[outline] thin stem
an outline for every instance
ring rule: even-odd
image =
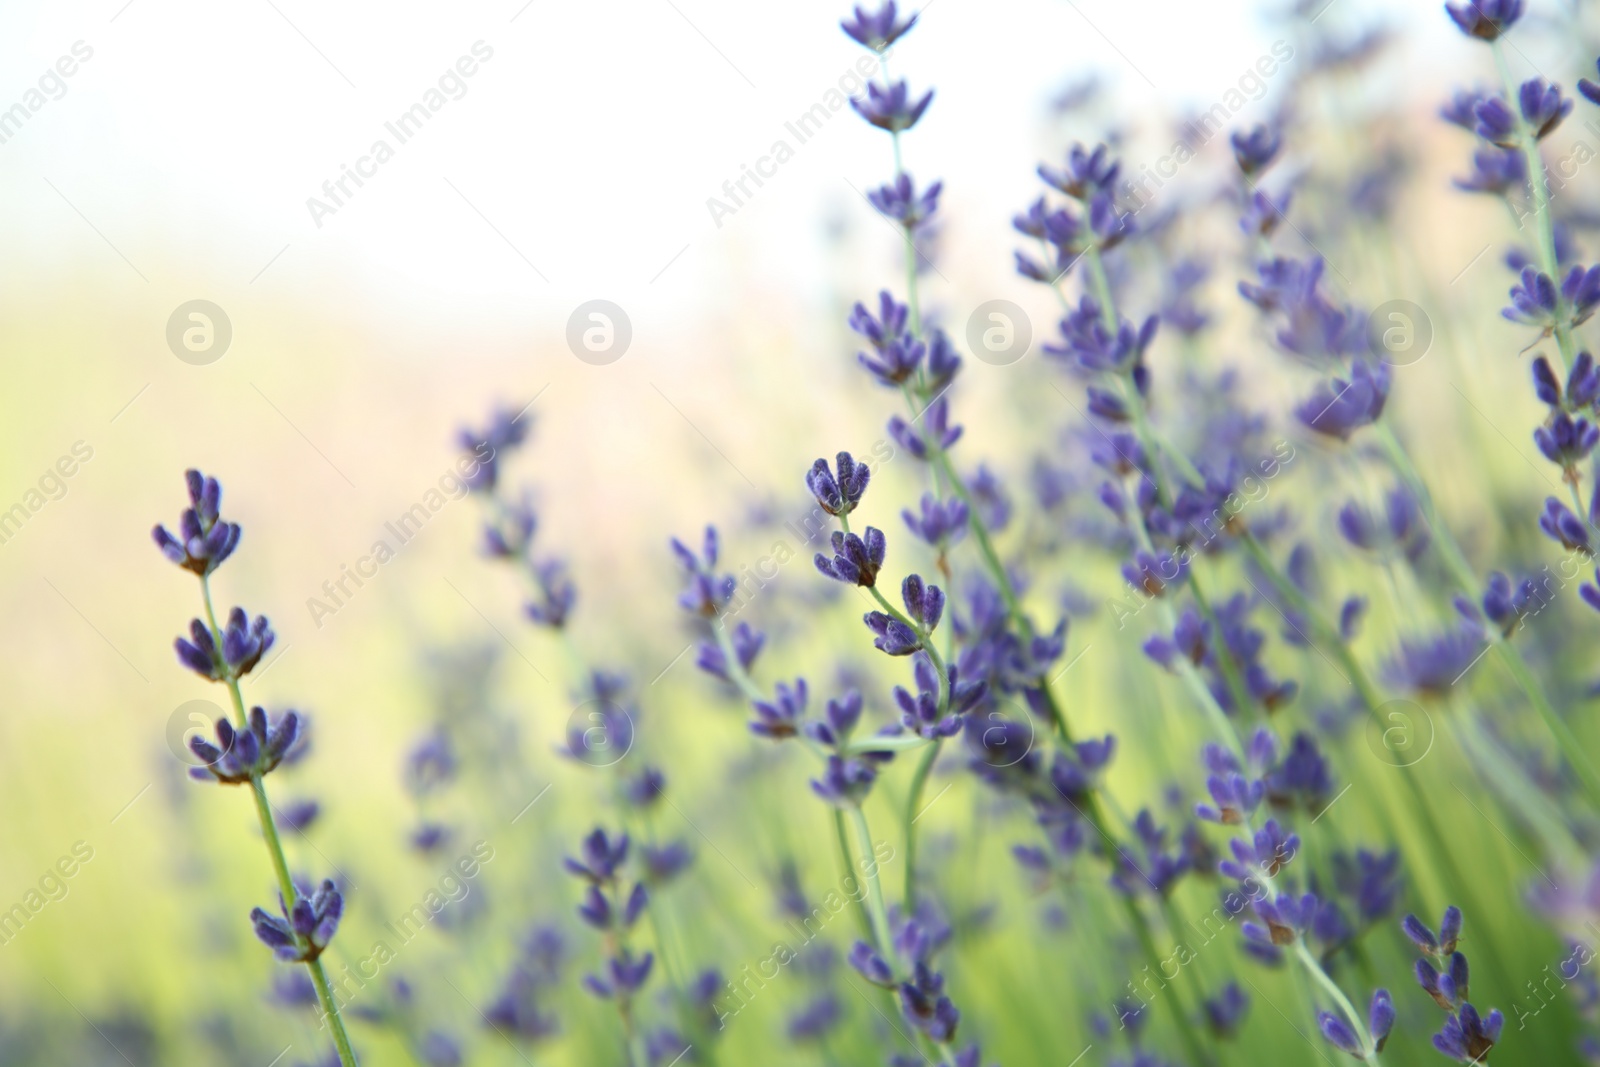
[[[864,872],[867,882],[867,905],[879,951],[886,959],[890,957],[892,940],[878,868],[869,827],[864,813],[858,805],[849,809],[849,815],[854,827],[863,859]]]
[[[1376,1067],[1380,1065],[1379,1054],[1362,1018],[1338,984],[1329,976],[1320,963],[1311,953],[1302,936],[1297,936],[1294,947],[1296,956],[1314,981],[1332,997],[1355,1031],[1364,1051],[1363,1061]]]
[[[1556,712],[1516,646],[1492,629],[1490,638],[1500,659],[1523,691],[1583,785],[1591,804],[1600,809],[1600,774],[1563,718]],[[1476,598],[1483,592],[1476,574],[1448,528],[1440,521],[1431,496],[1406,451],[1387,422],[1379,420],[1374,426],[1378,439],[1399,475],[1418,501],[1428,522],[1441,555],[1456,581]]]
[[[287,863],[262,775],[253,771],[250,780],[255,808],[277,882],[281,900],[286,911],[293,908],[298,897]],[[356,1067],[357,1061],[320,960],[313,958],[307,963],[342,1063],[346,1067]],[[219,650],[223,644],[223,636],[216,622],[208,575],[201,575],[200,582],[203,603],[213,642]],[[225,680],[238,729],[249,729],[239,679],[230,673]]]
[[[320,958],[312,960],[307,964],[325,1017],[331,1022],[330,1028],[341,1064],[355,1066],[358,1062],[345,1029],[329,982]]]
[[[1165,987],[1173,1000],[1173,1015],[1178,1027],[1179,1033],[1188,1053],[1196,1065],[1204,1065],[1211,1061],[1206,1054],[1174,982],[1168,981]],[[1158,974],[1165,978],[1160,967],[1162,958],[1157,948],[1148,922],[1137,902],[1131,895],[1118,893],[1144,952],[1154,965]]]
[[[1557,285],[1557,306],[1554,330],[1564,366],[1571,366],[1576,349],[1566,302],[1559,295],[1559,262],[1555,243],[1551,199],[1536,131],[1528,125],[1516,104],[1519,94],[1517,85],[1511,74],[1499,39],[1491,42],[1491,51],[1506,94],[1509,108],[1515,120],[1518,145],[1524,157],[1534,207],[1535,241],[1542,271]]]
[[[854,874],[854,863],[849,846],[843,810],[835,807],[833,814],[836,840],[839,848],[844,878],[852,878]],[[856,904],[857,917],[861,927],[863,936],[870,941],[874,936],[872,920],[868,912],[864,899],[852,893],[846,893]]]
[[[929,744],[916,765],[907,798],[905,813],[906,858],[904,880],[904,907],[907,915],[913,914],[916,902],[915,889],[915,871],[916,849],[915,823],[920,815],[920,801],[927,779],[941,747],[941,743],[936,741]]]
[[[1117,376],[1123,387],[1123,401],[1129,412],[1133,430],[1148,458],[1151,478],[1160,502],[1170,508],[1173,496],[1160,459],[1165,453],[1162,442],[1149,419],[1144,398],[1129,374]],[[1242,715],[1251,705],[1251,699],[1232,653],[1220,639],[1222,628],[1208,600],[1201,591],[1195,569],[1191,566],[1187,569],[1186,579],[1201,617],[1219,638],[1216,653],[1217,665],[1230,695]],[[1120,327],[1119,316],[1098,247],[1091,245],[1083,254],[1105,329],[1114,335]],[[1141,527],[1139,533],[1146,551],[1154,553],[1140,517],[1132,525]]]

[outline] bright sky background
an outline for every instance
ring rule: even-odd
[[[20,98],[42,72],[81,39],[95,54],[0,152],[0,177],[10,209],[0,221],[14,299],[66,269],[164,311],[198,295],[232,306],[268,292],[339,317],[390,319],[402,328],[450,333],[454,321],[558,331],[573,305],[599,295],[620,302],[638,318],[691,316],[735,300],[748,281],[813,290],[823,284],[822,235],[831,216],[873,225],[856,192],[886,177],[888,140],[845,111],[718,230],[704,201],[761,154],[864,53],[839,31],[840,3],[742,3],[731,0],[628,0],[622,3],[305,4],[304,0],[108,0],[91,4],[11,4],[0,18],[0,108]],[[1119,113],[1145,125],[1183,105],[1210,105],[1276,37],[1248,1],[1132,2],[1125,0],[935,0],[894,58],[894,72],[938,91],[927,119],[907,138],[907,164],[917,177],[943,176],[961,226],[994,234],[996,262],[982,266],[1003,278],[1006,219],[1035,193],[1034,157],[1059,145],[1046,103],[1065,83],[1094,72],[1106,76]],[[305,201],[386,133],[382,125],[414,103],[478,40],[494,51],[465,87],[341,209],[315,227]],[[1437,4],[1416,2],[1386,15],[1395,24],[1430,25],[1444,57],[1456,54]],[[1326,19],[1354,23],[1368,0],[1335,0]]]

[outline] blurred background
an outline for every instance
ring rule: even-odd
[[[0,909],[26,898],[64,855],[93,855],[0,951],[0,1064],[289,1063],[319,1054],[308,1017],[274,1002],[275,965],[244,919],[272,890],[247,800],[186,782],[181,743],[196,702],[225,698],[174,664],[171,643],[197,609],[193,585],[149,544],[152,523],[175,523],[190,465],[222,479],[225,513],[245,530],[216,595],[270,616],[279,639],[246,698],[311,715],[313,757],[272,779],[280,801],[317,800],[315,824],[285,842],[296,869],[347,879],[351,903],[330,966],[349,963],[480,840],[493,850],[451,929],[430,930],[385,973],[425,987],[423,1021],[468,1043],[471,1063],[600,1062],[607,1017],[573,988],[559,1006],[563,1034],[529,1053],[481,1020],[531,923],[569,923],[573,891],[555,862],[598,818],[605,787],[557,758],[590,662],[628,673],[638,694],[640,749],[682,789],[661,833],[692,841],[703,881],[667,899],[675,936],[730,972],[769,953],[785,856],[799,856],[820,894],[833,876],[826,828],[797,766],[767,778],[737,709],[694,672],[665,540],[723,525],[731,570],[754,564],[809,506],[800,477],[816,455],[870,450],[892,406],[860,377],[844,322],[850,304],[898,281],[900,245],[863,198],[891,169],[887,140],[843,109],[801,145],[787,127],[840,84],[863,53],[838,30],[839,4],[696,0],[312,5],[290,0],[9,3],[0,13],[0,285],[0,507],[28,511],[0,547],[5,684],[0,709]],[[909,172],[946,183],[937,271],[925,278],[934,314],[957,338],[985,300],[1013,300],[1031,319],[1033,350],[1004,367],[969,359],[959,407],[973,453],[1009,479],[1024,513],[1029,466],[1076,417],[1038,353],[1057,316],[1051,299],[1012,272],[1010,219],[1040,192],[1033,168],[1074,141],[1114,137],[1128,173],[1168,152],[1181,121],[1219,102],[1278,41],[1297,55],[1228,121],[1231,129],[1271,119],[1320,47],[1383,29],[1381,47],[1297,100],[1294,172],[1382,173],[1387,249],[1341,241],[1332,287],[1365,306],[1406,298],[1430,316],[1434,356],[1402,372],[1395,393],[1436,489],[1476,547],[1493,542],[1496,516],[1537,504],[1526,429],[1539,419],[1502,305],[1504,215],[1448,190],[1466,145],[1434,117],[1453,83],[1493,74],[1433,3],[1337,0],[1297,12],[1272,3],[933,0],[891,67],[936,100],[905,146]],[[526,412],[534,433],[506,477],[537,486],[542,538],[567,558],[581,594],[567,647],[525,624],[517,585],[479,556],[480,503],[449,487],[459,425],[481,425],[493,402]],[[1025,902],[964,958],[972,1019],[1020,998],[1036,1001],[985,1043],[1004,1063],[1067,1062],[1093,1039],[1082,1020],[1107,998],[1073,978],[1072,941]],[[1203,733],[1162,711],[1181,702],[1139,660],[1135,636],[1086,611],[1067,655],[1084,657],[1060,684],[1092,729],[1171,730],[1170,754],[1130,755],[1118,788],[1155,797]],[[801,554],[755,607],[783,651],[782,677],[841,664],[868,674],[882,714],[891,678]],[[929,841],[964,908],[1027,895],[1000,842],[972,832],[993,814],[963,780]],[[386,565],[328,615],[313,606],[399,517],[440,487],[446,502]],[[407,753],[438,728],[453,734],[477,774],[421,802],[404,784]],[[1232,289],[1242,270],[1226,251],[1205,291],[1220,308],[1216,359],[1270,366]],[[1032,593],[1041,615],[1117,593],[1115,567],[1103,557],[1054,569]],[[1593,59],[1593,43],[1531,23],[1514,61],[1568,81]],[[1158,194],[1157,205],[1206,210],[1230,158],[1220,136]],[[622,311],[628,342],[606,360],[587,359],[568,341],[575,311],[598,299]],[[729,1063],[808,1055],[779,1041],[785,1008],[772,1003],[729,1034]],[[891,462],[875,491],[885,524],[920,491],[917,471]],[[1283,492],[1324,525],[1332,502],[1309,470],[1292,468]],[[1257,1007],[1264,1048],[1309,1063],[1293,1025]],[[795,152],[737,204],[726,189],[783,139]],[[409,1062],[395,1029],[357,1029],[370,1063]],[[449,849],[420,857],[406,837],[429,817],[459,828]],[[1276,412],[1292,387],[1263,375],[1250,395]],[[793,810],[819,824],[804,840],[774,838]],[[1038,515],[1014,526],[1014,547],[1054,535]],[[1520,883],[1502,873],[1484,893],[1512,909]],[[391,128],[420,101],[430,112],[402,141]],[[1377,807],[1351,803],[1352,834],[1375,824]],[[1480,862],[1525,867],[1493,838]],[[197,308],[215,336],[184,346]],[[574,974],[593,946],[573,933]],[[78,458],[71,477],[49,477],[61,456]],[[373,983],[373,1011],[395,995]]]

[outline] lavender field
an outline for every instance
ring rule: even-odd
[[[1563,0],[1175,4],[1086,0],[771,7],[641,0],[610,9],[508,4],[215,8],[119,0],[1,12],[0,161],[7,193],[0,526],[6,680],[0,732],[0,1066],[692,1065],[1187,1067],[1298,1064],[1600,1064],[1600,369],[1592,355],[1600,290],[1600,10]]]

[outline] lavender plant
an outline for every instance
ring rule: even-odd
[[[1428,443],[1401,415],[1414,384],[1365,305],[1387,294],[1380,270],[1346,277],[1322,249],[1356,254],[1392,237],[1402,156],[1371,151],[1336,173],[1302,115],[1383,47],[1380,33],[1341,38],[1304,7],[1288,16],[1304,65],[1269,115],[1228,129],[1225,173],[1179,204],[1155,205],[1123,157],[1131,132],[1114,126],[1035,168],[1043,190],[1013,218],[1015,274],[1059,309],[1058,329],[1023,372],[1064,401],[1060,430],[1019,460],[990,439],[933,268],[947,190],[905,166],[935,93],[892,76],[889,63],[920,21],[890,1],[840,22],[876,72],[849,105],[888,140],[888,168],[865,200],[894,231],[894,279],[848,311],[861,397],[880,408],[886,437],[823,457],[784,480],[805,499],[808,569],[754,595],[729,555],[759,516],[728,517],[668,546],[707,721],[729,703],[744,726],[661,724],[641,712],[665,691],[628,682],[633,636],[587,617],[575,554],[552,548],[532,488],[509,489],[509,465],[530,440],[528,413],[502,409],[458,436],[483,513],[480,552],[518,583],[536,639],[560,661],[572,715],[545,693],[518,696],[518,714],[586,786],[581,799],[539,807],[527,824],[533,887],[491,909],[482,938],[452,941],[462,971],[499,979],[465,1016],[442,1022],[426,978],[389,980],[383,1002],[353,1012],[428,1067],[456,1067],[484,1053],[456,1035],[481,1024],[522,1056],[570,1040],[582,1060],[662,1067],[763,1053],[809,1062],[978,1067],[998,1047],[1010,1062],[1077,1062],[1092,1049],[1124,1067],[1294,1061],[1345,1056],[1370,1064],[1554,1062],[1582,1019],[1600,1035],[1600,987],[1585,973],[1600,912],[1600,788],[1571,666],[1585,652],[1569,621],[1600,605],[1600,575],[1569,590],[1600,550],[1600,374],[1582,336],[1600,306],[1600,270],[1580,261],[1590,212],[1558,198],[1547,155],[1581,103],[1548,77],[1511,78],[1505,38],[1525,22],[1523,0],[1447,3],[1454,26],[1487,49],[1502,88],[1459,91],[1440,114],[1477,139],[1460,190],[1503,201],[1527,245],[1506,255],[1515,280],[1503,318],[1524,330],[1540,420],[1531,437],[1562,489],[1521,509],[1502,540],[1470,530],[1441,504],[1406,442]],[[304,751],[302,718],[247,708],[240,685],[274,644],[271,625],[237,607],[218,625],[209,576],[238,546],[215,481],[192,471],[180,532],[154,531],[163,554],[199,578],[204,614],[176,644],[181,664],[228,689],[234,713],[192,744],[196,779],[251,789],[281,900],[250,914],[257,937],[298,969],[273,983],[275,1004],[320,1007],[342,1065],[356,1063],[322,960],[345,912],[341,885],[292,878],[280,834],[318,819],[314,800],[273,808],[263,780]],[[406,754],[407,844],[420,857],[442,856],[459,830],[440,797],[472,771],[445,713]],[[774,899],[726,901],[697,858],[702,842],[738,872],[759,863]],[[1400,710],[1438,732],[1440,755],[1399,769],[1383,762]],[[1071,699],[1108,690],[1062,682],[1091,629],[1116,700]],[[487,742],[506,755],[510,796],[543,796],[515,730]],[[572,905],[582,933],[542,920],[549,893]],[[1559,950],[1560,1000],[1529,961]],[[1217,131],[1180,130],[1186,161]],[[709,833],[678,806],[709,797]],[[1073,91],[1062,104],[1082,126],[1089,96]],[[778,936],[753,966],[718,968]],[[1559,579],[1530,561],[1557,544]],[[665,807],[695,833],[662,834]],[[1600,83],[1581,80],[1576,95],[1600,106]],[[700,908],[674,904],[679,885],[702,896]],[[1471,972],[1462,909],[1474,916]],[[1426,999],[1393,978],[1408,967]]]
[[[241,527],[220,517],[221,487],[217,480],[190,469],[185,476],[190,505],[180,515],[177,535],[157,524],[151,536],[166,559],[197,577],[205,618],[191,620],[189,637],[174,640],[178,661],[202,678],[227,687],[234,718],[220,718],[215,725],[215,743],[197,735],[188,742],[200,764],[189,772],[198,781],[249,787],[280,895],[273,912],[257,906],[249,913],[256,935],[282,961],[305,964],[315,988],[322,1014],[342,1065],[353,1067],[357,1061],[320,957],[338,929],[344,910],[343,894],[330,878],[315,887],[292,878],[279,835],[276,815],[263,779],[293,754],[302,732],[301,718],[293,709],[272,717],[259,705],[246,711],[240,682],[272,647],[275,637],[265,616],[250,617],[243,608],[233,607],[224,626],[219,626],[213,606],[210,577],[233,554],[241,538]]]

